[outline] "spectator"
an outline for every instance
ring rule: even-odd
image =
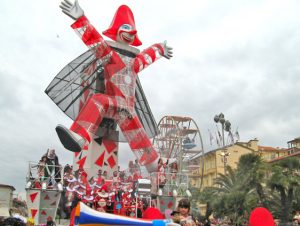
[[[140,176],[141,174],[141,170],[140,166],[138,162],[138,159],[135,159],[135,162],[133,166],[134,166],[134,171],[138,173]]]
[[[108,179],[108,175],[106,169],[103,173],[103,179],[106,180]]]
[[[171,214],[171,217],[174,223],[180,224],[180,219],[181,221],[180,216],[180,212],[175,210],[175,212],[174,210]]]
[[[175,180],[176,179],[176,175],[178,171],[178,166],[177,162],[172,162],[174,163],[170,164],[170,170],[172,175],[172,179]]]
[[[44,181],[45,177],[45,169],[47,161],[47,157],[46,156],[42,156],[42,157],[38,164],[38,176],[40,180],[40,181]]]
[[[96,177],[92,178],[94,179],[94,186],[97,186],[95,187],[100,188],[105,182],[104,178],[102,174],[102,170],[100,169],[99,169]]]
[[[300,211],[296,211],[296,213],[294,217],[293,218],[294,222],[300,224]]]
[[[181,199],[178,203],[178,210],[180,214],[180,224],[183,226],[196,226],[196,225],[190,214],[190,203],[188,199]]]
[[[47,221],[46,225],[49,226],[55,226],[56,225],[51,216],[50,215],[47,219]]]
[[[128,164],[128,169],[130,174],[132,175],[134,172],[134,165],[133,161],[130,160]]]
[[[166,170],[168,162],[168,159],[165,164],[162,159],[161,157],[158,161],[158,171],[157,169],[158,175],[158,182],[159,188],[163,188],[167,180],[166,175]]]
[[[48,185],[51,186],[55,184],[56,184],[56,182],[55,177],[60,178],[60,170],[58,158],[55,153],[55,150],[53,149],[48,149],[46,154],[44,156],[48,157],[47,158],[47,160],[45,169],[45,177],[47,177],[49,182]]]
[[[6,218],[3,222],[3,225],[8,226],[26,226],[26,225],[21,219],[13,217],[8,217],[10,218]]]

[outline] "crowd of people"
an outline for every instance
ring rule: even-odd
[[[146,201],[137,196],[137,181],[142,178],[140,167],[132,161],[130,161],[128,170],[120,171],[120,166],[109,178],[107,171],[99,169],[96,176],[89,178],[86,172],[82,168],[74,172],[72,166],[66,165],[64,169],[64,185],[66,192],[66,212],[70,213],[79,200],[97,211],[124,215],[129,216],[136,216],[137,212],[141,214],[144,210],[147,204]]]
[[[67,164],[63,168],[60,164],[54,149],[48,149],[46,153],[41,158],[39,163],[31,166],[36,169],[35,176],[30,173],[30,188],[43,189],[43,184],[46,184],[45,189],[57,189],[57,184],[62,183],[64,193],[62,197],[63,201],[63,206],[64,218],[67,218],[71,216],[72,211],[79,201],[98,211],[134,217],[142,217],[144,212],[149,205],[149,198],[144,197],[137,195],[137,190],[138,180],[144,178],[150,179],[149,175],[145,176],[141,169],[137,159],[129,161],[127,170],[120,170],[120,167],[110,175],[106,170],[99,169],[94,177],[88,177],[88,173],[83,169],[80,168],[74,171],[72,165]],[[155,179],[155,183],[160,189],[164,187],[169,178],[166,174],[171,175],[171,179],[175,180],[178,169],[177,164],[168,160],[159,159],[157,173]]]

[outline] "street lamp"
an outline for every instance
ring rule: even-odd
[[[226,172],[227,158],[229,155],[230,154],[226,152],[228,151],[224,148],[225,146],[225,144],[224,131],[229,132],[230,132],[231,128],[231,124],[230,121],[226,120],[225,121],[225,117],[223,113],[218,114],[220,115],[215,115],[214,119],[215,123],[220,123],[222,126],[222,146],[223,150],[222,150],[220,155],[221,155],[224,165],[224,175],[226,175]]]
[[[224,150],[222,150],[220,155],[221,155],[224,165],[224,175],[226,175],[226,168],[227,162],[227,158],[230,154],[230,152],[229,154],[225,148]]]
[[[214,120],[216,123],[220,123],[222,126],[222,147],[226,146],[225,145],[224,130],[227,132],[229,132],[231,129],[231,125],[230,121],[226,120],[225,119],[224,114],[222,113],[218,114],[220,115],[215,115]]]

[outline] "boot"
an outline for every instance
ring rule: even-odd
[[[74,152],[80,152],[84,146],[85,144],[85,139],[83,138],[79,135],[62,125],[57,125],[56,127],[56,131],[59,138],[61,142],[66,149],[71,151]]]

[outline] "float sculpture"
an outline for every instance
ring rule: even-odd
[[[119,215],[114,215],[107,213],[99,212],[90,208],[84,204],[82,203],[81,203],[77,205],[75,213],[75,225],[92,225],[115,226],[121,225],[128,226],[126,225],[135,226],[137,225],[142,226],[181,226],[178,224],[174,223],[170,220],[166,219],[165,220],[161,219],[153,220],[139,219],[121,216]]]
[[[56,131],[64,147],[69,150],[75,152],[80,152],[87,145],[88,145],[96,134],[103,119],[111,119],[117,123],[136,157],[139,161],[139,164],[145,166],[149,172],[156,171],[159,157],[157,152],[154,148],[143,126],[135,109],[135,91],[137,84],[137,77],[138,73],[162,56],[168,59],[172,58],[172,48],[168,47],[165,43],[155,44],[133,57],[129,57],[117,49],[127,49],[133,46],[139,46],[142,44],[138,37],[133,14],[129,7],[125,5],[120,6],[117,11],[110,26],[103,34],[115,41],[114,45],[104,39],[91,24],[85,15],[77,0],[73,3],[67,0],[65,0],[60,4],[61,11],[76,21],[70,26],[78,33],[82,40],[89,48],[93,55],[84,56],[85,58],[92,57],[91,63],[81,70],[98,72],[103,74],[104,92],[88,95],[73,123],[70,129],[62,125],[56,126]],[[83,87],[80,92],[84,95],[87,86],[91,85],[93,81],[86,79],[85,83],[79,84]],[[50,98],[55,99],[61,92],[66,90],[66,87],[62,87],[60,92]],[[45,92],[48,94],[54,86],[49,86]],[[61,102],[69,97],[65,97],[55,102]],[[67,83],[72,83],[77,79],[73,79]],[[70,100],[70,105],[74,103]],[[56,87],[58,86],[59,82],[57,82]]]

